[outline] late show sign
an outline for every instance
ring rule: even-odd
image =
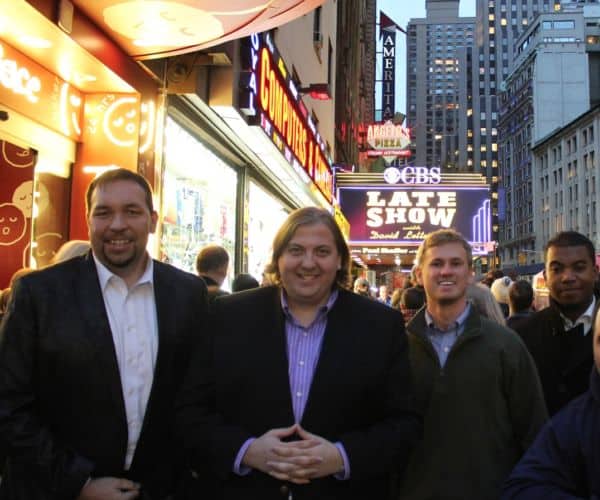
[[[318,188],[328,202],[332,202],[333,188],[333,174],[332,167],[325,153],[325,143],[318,132],[300,97],[292,78],[276,48],[269,33],[252,35],[242,46],[242,62],[244,69],[240,80],[241,90],[239,100],[239,107],[249,118],[249,123],[260,126],[289,163],[297,170],[309,178]]]
[[[460,232],[474,245],[482,245],[491,240],[490,195],[488,187],[454,186],[415,186],[389,187],[385,186],[367,187],[340,187],[338,191],[339,204],[350,224],[350,244],[354,246],[373,244],[383,245],[390,244],[420,244],[427,234],[438,229],[452,228]]]

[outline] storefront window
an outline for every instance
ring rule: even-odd
[[[234,269],[234,253],[236,218],[236,190],[238,179],[237,172],[217,156],[201,142],[169,117],[167,121],[165,145],[165,166],[163,182],[162,211],[161,259],[187,271],[195,273],[195,259],[200,249],[209,244],[217,244],[222,246],[230,253],[229,275],[223,285],[223,289],[229,289]]]
[[[270,259],[272,251],[272,242],[275,234],[280,226],[288,215],[284,206],[256,183],[250,181],[249,196],[248,252],[248,271],[261,283],[263,270]]]

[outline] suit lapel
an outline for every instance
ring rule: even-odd
[[[154,398],[156,393],[161,393],[160,386],[168,377],[161,376],[165,371],[170,369],[173,355],[173,341],[178,327],[177,322],[177,312],[176,308],[177,300],[177,291],[175,287],[165,274],[164,269],[161,264],[155,261],[154,264],[154,291],[157,314],[158,328],[158,345],[157,356],[152,389],[150,396],[149,405]]]
[[[75,278],[75,290],[84,319],[88,327],[83,334],[97,354],[95,358],[98,364],[98,373],[106,382],[106,386],[110,399],[113,403],[117,414],[122,415],[123,422],[126,422],[125,409],[122,391],[122,387],[113,339],[93,257],[90,251],[86,257],[81,260],[80,272]]]
[[[266,322],[262,328],[264,343],[260,348],[261,356],[265,358],[264,368],[269,374],[269,393],[273,395],[271,399],[272,405],[269,411],[277,412],[274,422],[281,422],[283,426],[294,422],[293,408],[289,382],[289,364],[287,350],[287,343],[285,327],[285,317],[282,309],[280,291],[279,287],[274,287],[273,302],[269,302],[264,317]]]
[[[144,457],[144,445],[147,441],[151,431],[147,431],[153,420],[152,415],[156,413],[161,414],[164,398],[172,399],[171,388],[171,378],[170,374],[173,369],[174,343],[178,326],[177,321],[177,290],[163,268],[160,262],[154,261],[153,286],[157,314],[158,334],[158,345],[156,362],[152,381],[152,385],[145,412],[141,431],[131,467],[134,471],[138,467],[140,459]]]

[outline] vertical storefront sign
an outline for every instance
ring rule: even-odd
[[[395,65],[396,43],[396,35],[395,31],[385,31],[383,37],[383,48],[382,52],[383,56],[382,93],[382,98],[381,105],[383,121],[391,120],[395,112]]]
[[[240,110],[249,117],[249,122],[261,127],[283,156],[306,181],[314,183],[328,202],[332,202],[333,184],[333,173],[331,164],[325,153],[326,149],[325,144],[301,99],[290,73],[287,69],[269,34],[255,34],[242,45],[243,72],[240,83],[241,89],[239,100]]]

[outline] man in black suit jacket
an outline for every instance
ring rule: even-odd
[[[173,443],[174,398],[186,370],[192,343],[204,332],[203,321],[207,307],[206,288],[201,279],[151,259],[146,252],[147,237],[155,228],[157,216],[153,209],[150,187],[143,177],[126,170],[113,170],[92,181],[87,196],[88,223],[92,252],[26,276],[15,287],[13,298],[0,330],[0,439],[9,445],[9,455],[0,488],[0,498],[11,500],[140,499],[163,500],[173,497],[181,457]]]
[[[269,270],[280,284],[216,299],[210,343],[197,349],[178,407],[178,427],[197,473],[216,476],[219,490],[213,497],[227,500],[314,499],[384,499],[389,498],[390,472],[404,468],[409,453],[420,432],[420,419],[413,411],[406,336],[400,312],[345,290],[341,285],[348,282],[349,252],[341,232],[329,212],[309,206],[292,213],[276,235]]]
[[[553,415],[570,401],[589,389],[589,374],[593,364],[592,339],[592,323],[599,302],[594,294],[594,286],[598,277],[598,271],[595,262],[595,250],[591,241],[582,234],[572,231],[565,231],[558,234],[548,241],[545,248],[545,266],[544,273],[550,296],[550,306],[534,314],[519,324],[513,327],[522,338],[535,361],[540,377],[549,414]]]

